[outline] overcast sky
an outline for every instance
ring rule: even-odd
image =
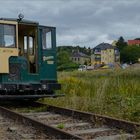
[[[100,43],[105,42],[110,43],[114,40],[117,40],[122,35],[126,40],[140,37],[140,0],[8,0],[4,2],[0,0],[0,17],[8,17],[17,18],[19,13],[23,13],[25,18],[31,20],[39,21],[41,23],[39,24],[54,26],[57,28],[57,46],[62,45],[77,45],[90,47],[94,47]]]

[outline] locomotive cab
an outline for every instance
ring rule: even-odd
[[[18,19],[0,19],[0,98],[7,98],[11,99],[16,98],[26,99],[31,98],[38,98],[55,96],[54,91],[61,88],[60,83],[59,85],[57,81],[56,62],[56,31],[55,27],[51,27],[39,25],[39,23],[31,21],[24,20]]]

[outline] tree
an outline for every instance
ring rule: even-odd
[[[65,70],[69,70],[76,69],[80,66],[79,65],[74,63],[70,60],[70,56],[69,52],[62,50],[64,51],[57,52],[57,65],[58,65],[57,69],[60,71]]]
[[[138,62],[138,60],[140,57],[140,47],[139,47],[135,45],[131,46],[129,46],[125,47],[121,52],[121,56],[120,54],[122,62],[131,63],[131,62],[134,63]]]
[[[61,51],[57,53],[57,61],[58,59],[57,64],[60,65],[66,63],[70,61],[70,56],[68,52],[66,51]]]
[[[120,52],[124,49],[124,47],[128,46],[127,45],[127,42],[125,42],[124,38],[121,36],[118,40],[116,44],[116,45]]]

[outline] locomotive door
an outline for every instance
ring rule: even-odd
[[[18,27],[17,22],[12,21],[0,20],[0,73],[9,73],[9,58],[13,56],[18,56]]]
[[[37,57],[37,27],[32,25],[28,25],[21,23],[20,23],[18,27],[19,39],[19,47],[20,53],[19,51],[20,56],[24,56],[27,60],[28,66],[28,72],[31,74],[36,74],[38,72]]]
[[[47,80],[45,79],[51,80],[56,79],[56,39],[55,28],[51,27],[43,27],[41,36],[42,38],[42,47],[41,52],[42,56],[41,58],[42,64],[40,73],[41,77],[41,80]]]

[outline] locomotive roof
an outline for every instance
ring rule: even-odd
[[[41,28],[42,27],[49,27],[56,28],[52,26],[47,26],[41,25],[40,26],[38,22],[24,19],[20,20],[16,18],[0,18],[0,20],[9,21],[14,21],[19,23],[28,24],[35,25],[39,25]]]
[[[33,24],[40,24],[38,22],[24,19],[20,20],[15,18],[0,18],[0,20],[9,21],[15,21],[20,23]]]

